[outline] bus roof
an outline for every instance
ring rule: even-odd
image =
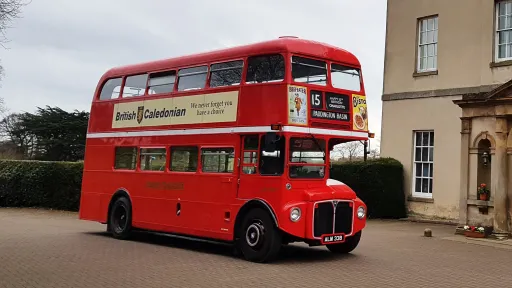
[[[360,62],[355,55],[343,49],[327,44],[310,40],[301,39],[294,37],[281,37],[277,39],[224,49],[201,53],[148,62],[112,68],[103,75],[102,79],[117,77],[125,75],[163,70],[178,67],[197,65],[212,62],[222,61],[235,58],[241,58],[250,55],[255,55],[268,53],[289,52],[307,55],[320,58],[335,60],[344,64],[356,66],[360,66]]]

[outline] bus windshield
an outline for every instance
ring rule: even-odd
[[[326,142],[324,139],[309,137],[300,138],[296,137],[290,139],[290,157],[289,162],[290,166],[289,173],[291,178],[324,179],[325,169],[326,158],[325,160]]]

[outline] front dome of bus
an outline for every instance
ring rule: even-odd
[[[327,179],[324,186],[316,188],[307,189],[304,191],[307,201],[317,201],[333,199],[341,199],[352,200],[357,198],[356,193],[348,186],[342,182],[332,179]]]

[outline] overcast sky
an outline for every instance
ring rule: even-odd
[[[24,111],[33,112],[37,106],[58,106],[69,111],[76,109],[89,111],[91,98],[100,76],[108,69],[116,66],[176,56],[271,39],[284,35],[290,35],[328,43],[351,51],[360,59],[367,92],[370,130],[380,135],[382,80],[384,52],[386,0],[262,0],[252,1],[230,0],[100,0],[75,1],[67,0],[33,0],[30,4],[22,9],[22,19],[17,19],[6,32],[10,42],[6,44],[7,50],[0,47],[0,60],[5,70],[5,76],[0,85],[0,94],[11,112]]]

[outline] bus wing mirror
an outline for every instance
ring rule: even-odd
[[[264,151],[267,152],[271,153],[276,151],[276,147],[277,135],[275,132],[267,132],[265,136]]]

